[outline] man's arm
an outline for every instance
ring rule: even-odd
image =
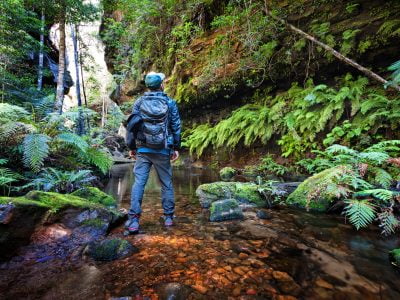
[[[176,102],[172,100],[171,102],[170,109],[170,127],[173,138],[173,149],[175,150],[179,150],[181,146],[181,122],[178,108]]]

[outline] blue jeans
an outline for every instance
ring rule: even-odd
[[[131,199],[131,207],[129,213],[130,216],[135,215],[140,215],[142,211],[141,208],[144,191],[152,165],[154,165],[161,187],[161,192],[162,206],[165,214],[173,214],[175,206],[174,197],[174,192],[172,180],[172,168],[169,155],[150,153],[137,153],[134,169],[135,181],[132,188]]]

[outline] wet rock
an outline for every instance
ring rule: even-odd
[[[135,253],[139,252],[139,249],[134,246],[129,242],[125,240],[117,238],[111,239],[106,239],[99,242],[91,242],[86,248],[84,252],[86,254],[95,260],[100,261],[111,261],[129,256]]]
[[[263,210],[258,210],[256,214],[259,219],[264,219],[268,220],[272,218],[272,216],[270,214]]]
[[[202,285],[198,284],[194,285],[192,285],[192,288],[196,290],[198,292],[202,294],[206,294],[208,290],[208,288]]]
[[[158,296],[160,300],[186,300],[191,292],[191,288],[189,286],[178,283],[165,283],[167,284],[162,284],[156,287],[156,289]]]
[[[273,277],[277,282],[278,287],[283,293],[295,296],[299,295],[301,291],[301,287],[296,283],[290,275],[285,272],[275,271],[272,273]]]
[[[243,219],[243,213],[240,207],[239,208],[239,203],[234,199],[227,199],[225,200],[220,200],[212,203],[210,210],[210,222],[214,222],[237,219]]]
[[[209,208],[212,202],[224,199],[228,199],[232,198],[237,200],[242,204],[251,204],[254,206],[264,207],[266,205],[266,201],[258,191],[258,185],[251,183],[229,182],[213,182],[215,183],[204,184],[200,185],[196,190],[196,194],[199,198],[200,203],[203,208]]]
[[[400,248],[396,249],[395,249],[389,252],[389,258],[392,264],[397,267],[400,268]]]
[[[349,168],[343,165],[340,165],[335,167],[327,169],[308,178],[297,187],[295,191],[290,194],[286,201],[287,204],[297,207],[309,209],[315,211],[325,212],[337,198],[337,192],[335,188],[327,188],[330,182],[332,185],[338,177],[347,174],[351,174]],[[309,193],[315,193],[315,197],[310,201]],[[315,192],[318,186],[318,193]]]
[[[237,172],[234,168],[230,167],[224,167],[224,168],[220,170],[219,174],[221,179],[224,181],[229,181],[233,179],[233,178],[237,173]]]
[[[11,221],[15,207],[16,206],[11,203],[9,204],[0,204],[0,224],[7,224]]]

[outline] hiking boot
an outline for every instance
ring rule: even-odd
[[[125,226],[129,233],[138,233],[139,231],[139,222],[140,216],[138,215],[132,215],[126,223]]]
[[[164,225],[168,227],[171,226],[173,226],[174,225],[173,220],[173,216],[172,214],[170,215],[165,215],[164,220]]]

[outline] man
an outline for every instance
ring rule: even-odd
[[[129,213],[129,219],[126,226],[130,233],[137,233],[139,230],[139,224],[141,213],[141,207],[144,190],[152,165],[155,168],[161,187],[162,206],[164,211],[164,222],[165,226],[172,226],[175,206],[174,199],[174,193],[172,179],[172,172],[171,161],[175,161],[179,157],[179,153],[181,134],[181,122],[176,102],[168,97],[163,91],[163,82],[165,78],[165,74],[151,72],[145,76],[145,83],[149,91],[147,92],[135,102],[133,107],[132,116],[138,116],[143,123],[138,130],[135,141],[135,145],[130,153],[132,158],[136,158],[134,169],[135,181],[132,188],[131,201],[131,207]]]

